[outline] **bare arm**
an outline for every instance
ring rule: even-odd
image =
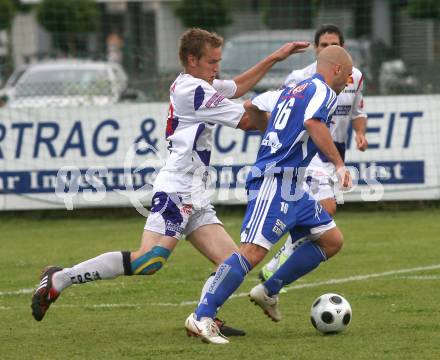
[[[269,115],[266,111],[261,111],[258,107],[252,104],[251,100],[248,100],[243,104],[251,124],[253,124],[254,128],[254,129],[258,129],[260,132],[264,133],[266,129],[268,124]]]
[[[236,127],[242,130],[247,131],[257,130],[256,126],[253,123],[250,119],[248,114],[245,112],[240,120],[239,124]]]
[[[285,59],[292,54],[304,52],[304,49],[309,46],[309,42],[291,42],[285,44],[279,49],[274,52],[251,68],[234,78],[237,88],[233,98],[237,98],[242,96],[256,85],[272,66],[276,63]]]
[[[304,124],[307,131],[315,144],[322,153],[335,165],[338,176],[340,179],[342,187],[345,188],[349,187],[351,184],[351,177],[349,171],[345,169],[344,161],[342,159],[334,143],[330,133],[328,129],[325,124],[316,119],[310,119],[306,120]]]
[[[358,117],[353,120],[352,121],[352,125],[353,129],[355,132],[355,139],[357,146],[358,150],[362,151],[366,150],[368,146],[368,142],[365,135],[366,131],[367,118],[362,116],[363,117]]]

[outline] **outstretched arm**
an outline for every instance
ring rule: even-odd
[[[232,98],[237,98],[242,96],[256,85],[272,66],[276,63],[285,59],[292,54],[304,52],[309,45],[309,42],[291,42],[287,43],[251,68],[234,78],[237,88],[236,92]]]
[[[330,133],[328,129],[325,124],[321,122],[317,119],[310,119],[306,120],[304,124],[307,131],[315,144],[322,153],[335,165],[336,169],[342,188],[346,188],[351,187],[351,176],[349,171],[345,167],[344,162],[341,157],[334,143]]]

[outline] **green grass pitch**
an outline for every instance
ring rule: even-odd
[[[38,323],[31,317],[30,300],[41,268],[49,264],[68,266],[107,251],[136,249],[145,220],[140,215],[121,218],[105,216],[88,218],[68,217],[50,219],[0,216],[0,359],[231,359],[440,359],[440,208],[406,211],[340,211],[336,220],[345,235],[345,245],[341,253],[298,282],[282,295],[280,304],[284,319],[279,323],[270,322],[260,310],[249,302],[246,292],[257,283],[258,268],[251,273],[237,292],[238,296],[229,300],[219,314],[230,324],[245,329],[248,335],[241,338],[231,338],[231,343],[225,346],[205,345],[197,339],[186,337],[183,327],[184,320],[193,309],[203,283],[213,267],[189,243],[181,242],[162,271],[151,277],[126,277],[75,286],[66,290],[51,308],[43,321]],[[324,292],[337,292],[348,298],[353,310],[353,320],[347,331],[337,335],[323,336],[310,325],[309,312],[312,301]],[[232,237],[238,241],[242,211],[225,209],[219,214]]]

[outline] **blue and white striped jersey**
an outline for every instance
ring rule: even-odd
[[[259,149],[254,167],[248,175],[247,182],[262,177],[266,174],[275,174],[307,167],[318,149],[309,136],[304,125],[305,120],[316,119],[330,127],[331,117],[337,106],[337,95],[324,81],[322,75],[316,74],[310,78],[298,83],[296,87],[289,87],[276,91],[267,92],[257,96],[252,100],[253,104],[263,111],[271,112],[270,120]]]

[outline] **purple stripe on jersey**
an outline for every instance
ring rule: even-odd
[[[194,96],[194,109],[197,110],[198,110],[203,103],[204,99],[205,93],[201,85],[200,85],[196,88]]]
[[[209,165],[210,161],[211,151],[207,150],[200,150],[202,151],[197,150],[196,151],[204,165],[207,166]]]
[[[197,142],[199,138],[205,129],[206,128],[205,124],[199,124],[199,126],[198,126],[194,140],[193,146],[193,150],[196,150],[197,146]]]
[[[205,129],[206,128],[205,124],[200,124],[197,129],[193,145],[193,149],[199,156],[201,160],[205,166],[208,166],[210,161],[211,151],[207,150],[197,150],[197,142],[200,137]]]

